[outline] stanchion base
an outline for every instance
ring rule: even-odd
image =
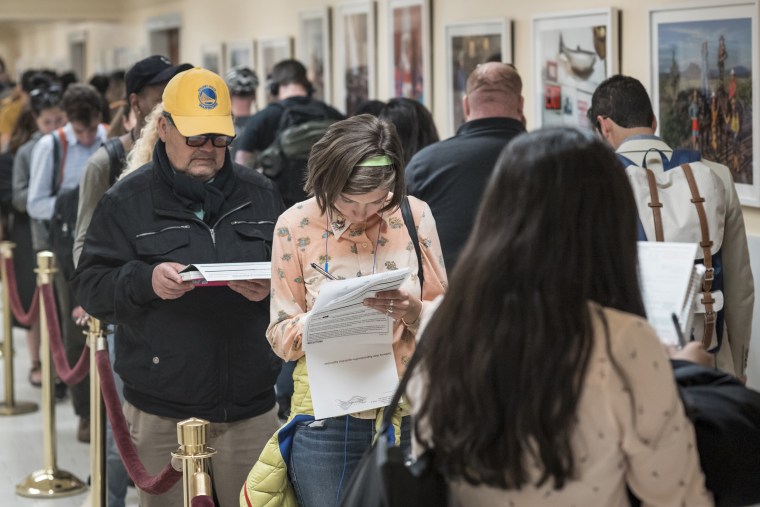
[[[72,474],[62,470],[43,469],[34,472],[26,478],[20,483],[16,485],[16,494],[20,496],[34,498],[57,498],[76,495],[83,493],[87,490],[86,485],[79,479]]]
[[[8,416],[25,414],[34,412],[38,410],[38,406],[35,402],[20,401],[16,401],[11,407],[5,402],[0,403],[0,416]]]

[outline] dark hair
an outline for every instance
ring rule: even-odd
[[[637,275],[636,206],[625,173],[611,149],[590,133],[572,129],[547,129],[519,136],[509,144],[500,157],[480,208],[474,229],[451,276],[448,293],[430,323],[420,346],[421,367],[430,380],[415,426],[423,419],[432,432],[422,443],[433,448],[450,476],[473,483],[508,489],[518,489],[530,481],[529,469],[535,461],[540,471],[538,486],[551,479],[559,489],[577,472],[571,445],[577,409],[594,343],[589,301],[644,316]]]
[[[34,133],[38,130],[34,114],[30,105],[28,104],[23,107],[19,116],[13,128],[13,131],[9,141],[7,151],[10,153],[15,155],[18,149],[30,139]]]
[[[321,211],[325,213],[328,209],[335,212],[334,203],[341,193],[358,195],[386,187],[394,193],[389,203],[379,211],[383,212],[398,207],[405,196],[405,185],[402,147],[395,129],[391,123],[366,114],[349,118],[332,124],[322,138],[312,148],[308,162],[307,178],[304,188],[307,194],[314,195]],[[392,165],[375,167],[356,166],[361,162],[369,158],[384,155],[389,156]]]
[[[41,73],[36,75],[31,79],[32,89],[28,92],[29,98],[29,103],[35,115],[39,115],[44,110],[60,106],[63,92],[60,84],[52,80],[46,75]]]
[[[366,114],[370,114],[374,116],[379,116],[386,104],[382,101],[373,99],[371,100],[367,100],[358,105],[356,110],[355,115]]]
[[[294,83],[303,86],[307,91],[311,89],[311,84],[308,79],[306,69],[302,63],[293,59],[289,59],[278,62],[272,69],[271,74],[271,82],[277,86],[281,86]]]
[[[69,86],[78,82],[76,74],[72,71],[68,71],[61,74],[59,78],[62,87],[65,93]]]
[[[395,126],[404,150],[404,167],[408,164],[413,155],[423,148],[439,140],[438,133],[432,115],[424,105],[415,100],[407,98],[394,98],[389,100],[378,117],[391,121]]]
[[[618,125],[625,128],[646,127],[651,127],[654,120],[654,114],[649,96],[641,82],[634,78],[622,75],[615,75],[603,81],[593,93],[591,106],[587,111],[587,116],[592,125],[599,131],[598,116],[610,118]]]
[[[61,103],[62,108],[66,114],[69,122],[79,122],[85,124],[89,124],[94,120],[100,121],[102,112],[102,98],[95,88],[90,85],[84,84],[71,84],[64,94]]]

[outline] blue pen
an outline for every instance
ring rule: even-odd
[[[331,274],[325,270],[320,266],[317,264],[312,262],[310,265],[321,274],[327,278],[331,280],[336,280],[336,277]]]

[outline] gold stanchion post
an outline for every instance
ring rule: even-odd
[[[5,259],[12,259],[14,244],[3,240],[0,244],[0,277],[2,277],[2,312],[4,341],[2,345],[5,377],[5,400],[0,405],[0,415],[4,416],[24,414],[36,411],[39,407],[36,403],[25,401],[16,401],[14,393],[14,370],[13,357],[12,320],[10,298],[10,290]]]
[[[177,451],[172,453],[173,457],[182,460],[184,507],[190,507],[192,499],[200,494],[211,496],[210,481],[207,481],[210,458],[217,453],[213,448],[206,446],[208,421],[197,418],[191,418],[177,423],[177,429],[178,441],[180,445]]]
[[[91,472],[90,480],[91,490],[91,507],[107,507],[106,445],[105,438],[105,426],[103,404],[101,393],[99,374],[96,362],[96,352],[107,349],[107,343],[104,331],[98,319],[90,318],[88,334],[88,342],[90,349],[90,404],[91,438],[90,452]]]
[[[41,498],[56,498],[74,495],[82,493],[86,490],[85,484],[72,473],[57,468],[55,424],[55,402],[53,394],[54,382],[49,333],[43,295],[41,290],[39,308],[40,318],[41,356],[43,384],[42,388],[44,468],[33,472],[20,483],[16,485],[16,494],[24,497]],[[56,272],[54,254],[48,251],[44,251],[37,254],[37,262],[38,286],[52,283],[52,275]]]

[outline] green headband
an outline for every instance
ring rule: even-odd
[[[366,159],[356,165],[357,167],[361,166],[366,167],[371,167],[388,166],[393,164],[389,156],[385,155],[380,155],[382,156],[377,156]]]

